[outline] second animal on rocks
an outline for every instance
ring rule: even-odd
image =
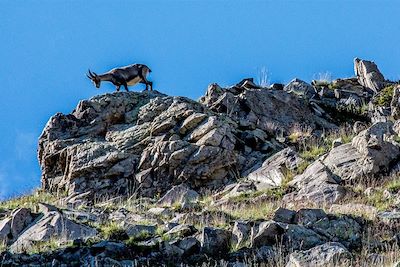
[[[87,77],[92,81],[96,88],[100,88],[101,82],[103,81],[107,81],[112,83],[116,86],[116,90],[119,91],[121,86],[124,86],[125,90],[128,91],[128,86],[132,86],[141,83],[146,85],[146,90],[148,90],[149,85],[152,92],[152,82],[147,80],[147,75],[151,72],[150,68],[143,64],[133,64],[127,66],[113,69],[105,73],[99,75],[94,72],[88,71]]]

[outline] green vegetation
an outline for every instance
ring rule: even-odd
[[[386,187],[389,192],[394,193],[398,193],[400,190],[400,180],[398,179],[394,180],[393,180],[388,183]]]
[[[55,196],[57,195],[51,194],[42,190],[38,189],[39,190],[35,190],[32,194],[19,197],[15,198],[2,202],[0,202],[0,209],[7,210],[8,210],[25,207],[26,208],[30,208],[32,209],[37,206],[38,203],[56,204],[57,202],[63,195]]]
[[[312,145],[314,146],[310,146],[309,149],[305,150],[300,153],[300,156],[304,159],[308,161],[313,161],[317,159],[320,156],[327,152],[328,148],[326,146]]]
[[[302,174],[305,170],[310,164],[310,162],[306,161],[304,161],[302,162],[298,165],[296,170],[296,174]]]
[[[394,86],[392,85],[384,88],[379,94],[376,100],[376,104],[379,106],[385,106],[385,107],[389,106],[392,99],[392,98],[394,91]]]
[[[119,241],[128,239],[128,236],[125,231],[123,227],[114,222],[109,223],[104,225],[100,225],[99,229],[103,237],[106,239]]]
[[[329,152],[335,139],[341,138],[342,143],[350,143],[354,136],[352,129],[349,125],[344,125],[337,131],[335,131],[324,133],[322,137],[316,137],[310,136],[306,138],[301,139],[294,145],[297,145],[299,150],[300,157],[306,161],[300,164],[296,170],[296,174],[301,174],[306,168],[311,163],[317,159],[324,154]]]
[[[330,83],[328,86],[328,88],[332,90],[339,89],[340,89],[340,88],[339,84],[335,83]]]
[[[40,253],[53,251],[61,248],[70,247],[72,246],[72,241],[64,242],[54,239],[50,239],[52,240],[42,241],[38,241],[34,242],[30,248],[26,250],[27,255],[28,254],[38,254]]]
[[[377,190],[370,195],[367,199],[367,204],[374,206],[377,210],[382,211],[388,210],[392,204],[392,200],[385,197],[382,189],[378,190]]]

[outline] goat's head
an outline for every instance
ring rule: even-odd
[[[95,88],[100,88],[101,80],[99,76],[94,72],[92,72],[89,70],[88,69],[88,74],[85,75],[88,77],[91,81],[92,79],[93,84],[97,87]]]

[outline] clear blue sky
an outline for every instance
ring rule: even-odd
[[[209,83],[216,82],[222,85],[230,85],[245,77],[256,76],[260,67],[268,68],[271,82],[287,82],[296,77],[310,81],[316,73],[330,71],[333,77],[344,77],[353,75],[353,58],[357,56],[375,61],[388,79],[400,79],[400,19],[400,2],[396,0],[390,1],[313,0],[307,1],[231,1],[91,1],[51,0],[43,1],[1,0],[0,5],[0,86],[1,90],[0,105],[0,199],[27,192],[40,184],[40,170],[36,159],[37,139],[50,116],[57,112],[67,113],[73,110],[79,100],[114,90],[111,85],[104,85],[97,91],[84,75],[89,67],[98,73],[114,67],[134,63],[145,63],[151,67],[155,89],[171,95],[181,95],[196,99],[202,95]],[[143,90],[140,84],[131,90]]]

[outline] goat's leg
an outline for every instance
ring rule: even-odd
[[[150,85],[150,91],[152,91],[152,82],[148,81],[145,76],[144,77],[141,73],[140,75],[141,81],[140,83],[142,83],[146,85],[146,89],[144,90],[148,90],[148,86]]]
[[[145,90],[147,91],[148,89],[148,82],[142,80],[142,81],[139,82],[139,83],[147,85],[146,86]]]
[[[128,87],[126,82],[125,81],[123,85],[126,91],[129,92]]]
[[[120,85],[116,85],[116,90],[118,93],[120,89]]]

